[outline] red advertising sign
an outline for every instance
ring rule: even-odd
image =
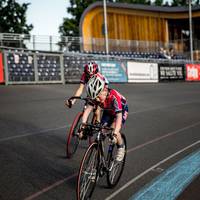
[[[4,77],[3,64],[3,56],[1,52],[0,55],[0,83],[4,83],[5,81],[4,82]]]
[[[200,81],[200,64],[186,64],[186,80],[189,81]]]

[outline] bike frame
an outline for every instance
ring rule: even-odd
[[[97,147],[99,163],[99,168],[102,167],[103,171],[104,172],[106,172],[110,170],[108,164],[108,160],[109,156],[112,152],[114,144],[110,143],[108,147],[108,153],[106,158],[105,151],[105,146],[104,141],[106,137],[111,137],[110,133],[103,133],[102,129],[101,131],[98,132],[97,135],[95,142],[97,143]],[[103,176],[103,174],[99,174],[100,172],[99,170],[98,174],[99,175]],[[110,132],[112,129],[111,127]],[[98,169],[100,170],[102,169]],[[102,166],[101,165],[102,163]]]

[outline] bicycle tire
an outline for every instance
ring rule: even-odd
[[[125,146],[125,154],[123,160],[120,162],[115,160],[115,155],[114,155],[116,151],[117,147],[116,143],[115,146],[114,144],[112,150],[108,152],[108,163],[109,169],[107,173],[107,181],[108,187],[112,188],[116,186],[118,183],[120,179],[124,169],[126,159],[127,147],[126,138],[124,134],[121,134],[122,139]]]
[[[66,154],[67,158],[71,158],[75,153],[78,147],[80,139],[79,139],[77,135],[75,135],[76,131],[78,131],[79,126],[81,122],[81,117],[82,119],[83,112],[79,112],[76,116],[70,128],[69,134],[68,134],[66,146]]]
[[[88,148],[84,155],[84,156],[81,162],[79,171],[77,179],[77,185],[76,190],[77,196],[77,200],[86,200],[90,199],[94,191],[98,177],[98,173],[99,159],[99,154],[97,144],[96,142],[93,142]]]

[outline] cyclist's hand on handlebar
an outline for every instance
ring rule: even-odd
[[[80,139],[84,139],[84,137],[82,136],[84,136],[83,133],[83,132],[85,128],[85,125],[86,124],[82,123],[79,128],[78,133],[79,133],[79,137]]]
[[[73,101],[69,99],[68,99],[64,101],[65,106],[68,106],[66,107],[71,108],[73,104]]]

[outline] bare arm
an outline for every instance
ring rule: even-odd
[[[93,109],[93,106],[89,105],[87,105],[86,109],[84,111],[82,118],[82,124],[80,129],[78,130],[80,131],[79,134],[79,138],[82,138],[83,136],[83,130],[85,127],[85,125],[84,125],[87,121],[88,117],[90,113]]]
[[[75,96],[79,96],[77,97],[81,96],[82,92],[83,93],[84,88],[84,84],[82,83],[80,83],[79,88],[75,91],[77,92],[73,95]],[[76,101],[76,99],[73,99],[70,104],[69,100],[65,100],[65,105],[70,108],[72,104],[73,105]]]
[[[78,96],[78,97],[82,95],[84,88],[84,84],[82,83],[80,83],[79,87],[76,92],[74,96]],[[73,105],[76,101],[76,99],[73,99],[72,102]]]
[[[89,115],[92,110],[93,110],[93,106],[89,105],[87,105],[86,109],[84,111],[82,119],[82,123],[86,123]]]
[[[92,121],[94,122],[97,121],[95,122],[100,122],[101,120],[101,107],[99,106],[97,106],[97,108],[95,112],[95,121]]]
[[[122,123],[122,113],[117,113],[116,116],[116,120],[114,130],[114,135],[117,139],[117,143],[120,145],[122,145],[122,140],[120,132]]]
[[[117,134],[119,133],[121,129],[122,119],[122,113],[117,113],[116,116],[116,120],[114,129],[114,133]]]

